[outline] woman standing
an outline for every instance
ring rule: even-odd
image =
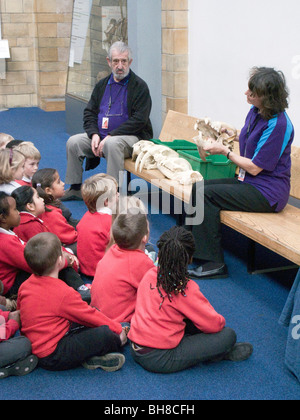
[[[221,242],[221,233],[220,210],[273,213],[282,211],[289,200],[291,168],[291,147],[294,136],[294,128],[285,110],[288,106],[288,91],[283,73],[272,68],[256,67],[252,69],[246,93],[248,103],[253,106],[247,116],[244,128],[236,139],[240,145],[240,155],[230,151],[227,147],[216,142],[204,150],[212,155],[223,154],[240,168],[239,178],[204,181],[204,219],[202,224],[188,227],[192,232],[196,241],[196,248],[195,259],[200,260],[200,265],[195,269],[190,271],[191,276],[197,278],[210,278],[227,277],[227,272]],[[194,186],[192,199],[195,203],[196,186]]]

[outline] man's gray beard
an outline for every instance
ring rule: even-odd
[[[118,74],[114,72],[113,71],[113,75],[115,79],[116,80],[120,81],[127,77],[130,71],[130,70],[129,68],[127,72],[122,74]]]

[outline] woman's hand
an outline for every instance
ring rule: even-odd
[[[211,140],[211,143],[204,147],[203,148],[204,152],[208,153],[212,155],[227,155],[228,151],[229,151],[228,147],[224,146],[223,144],[213,140],[214,139],[208,139]]]

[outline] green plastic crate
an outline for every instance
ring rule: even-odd
[[[227,157],[222,155],[211,155],[206,157],[206,162],[200,158],[198,150],[190,150],[188,151],[178,151],[179,155],[187,160],[191,165],[194,170],[200,172],[204,179],[211,179],[234,178],[236,171],[236,166],[234,163],[227,159]]]
[[[197,145],[194,143],[184,140],[177,139],[171,142],[164,142],[158,139],[152,139],[149,141],[151,141],[156,144],[166,146],[172,149],[173,150],[178,151],[183,150],[181,151],[197,150]]]

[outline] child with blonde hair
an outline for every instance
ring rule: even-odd
[[[88,210],[77,225],[78,238],[77,245],[77,255],[79,260],[81,273],[85,275],[89,280],[93,279],[98,262],[103,258],[105,251],[110,239],[110,233],[112,222],[112,216],[116,211],[118,199],[118,186],[116,180],[112,177],[106,174],[98,174],[91,177],[84,182],[81,189],[82,196]]]
[[[37,172],[41,158],[41,155],[39,151],[32,142],[26,142],[24,141],[14,148],[15,151],[19,151],[25,156],[24,173],[22,180],[15,180],[20,185],[25,185],[32,186],[32,179],[33,175]]]
[[[6,133],[0,133],[0,149],[5,149],[6,145],[11,141],[15,139],[10,135]]]
[[[19,184],[15,181],[16,179],[21,180],[24,174],[24,170],[25,156],[21,153],[12,149],[4,149],[0,151],[0,191],[4,192],[10,195],[14,190],[19,187]]]

